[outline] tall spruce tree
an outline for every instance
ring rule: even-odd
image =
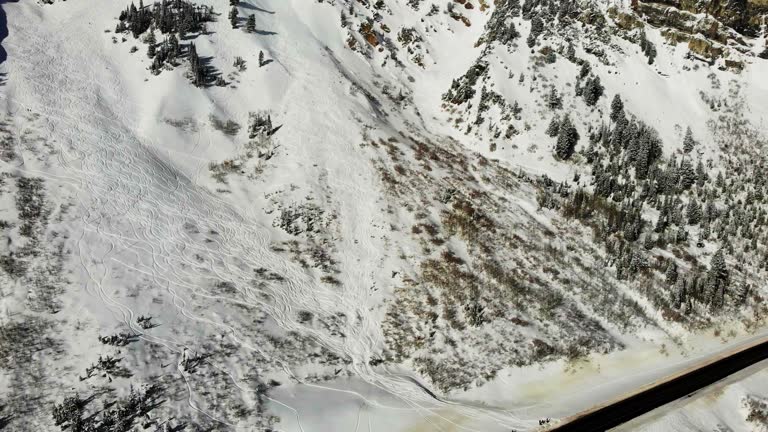
[[[250,14],[247,19],[246,26],[246,31],[249,33],[255,33],[256,31],[256,25],[255,16],[254,14]]]
[[[588,106],[594,106],[602,95],[604,90],[599,77],[595,76],[586,81],[583,91],[583,96],[585,101]]]
[[[555,87],[553,86],[550,91],[547,97],[547,106],[551,109],[558,109],[562,108],[562,100]]]
[[[693,149],[696,144],[696,142],[693,136],[692,131],[690,127],[689,126],[686,130],[685,136],[683,142],[683,151],[686,153],[690,153]]]
[[[168,39],[168,60],[172,61],[178,58],[181,54],[180,47],[178,39],[175,34],[171,33]]]
[[[551,137],[555,137],[559,134],[560,126],[560,121],[559,117],[555,116],[551,121],[546,131],[546,134]]]
[[[237,7],[233,6],[230,11],[229,16],[230,22],[233,29],[237,28],[239,11]]]
[[[619,94],[616,94],[613,99],[611,105],[611,109],[610,118],[613,122],[617,122],[621,118],[625,117],[624,110],[624,105]]]
[[[674,260],[670,260],[665,273],[666,282],[670,285],[675,285],[677,281],[678,277],[678,269]]]
[[[205,71],[203,66],[201,63],[196,51],[196,48],[194,44],[190,43],[188,48],[190,65],[190,76],[194,85],[200,87],[204,85],[205,81]]]
[[[145,40],[145,41],[148,45],[148,47],[147,54],[149,58],[154,58],[156,54],[156,47],[157,41],[153,30],[150,30]]]
[[[690,161],[684,158],[681,162],[679,169],[680,181],[680,187],[684,190],[690,189],[694,185],[696,181],[696,174],[694,169]]]
[[[696,199],[692,197],[689,201],[686,210],[686,214],[687,220],[689,225],[695,225],[699,223],[701,219],[702,214],[701,207]]]
[[[701,160],[699,160],[696,167],[696,183],[699,188],[703,188],[705,184],[708,179],[708,177],[704,168],[704,166]]]
[[[555,149],[556,156],[563,160],[568,160],[574,153],[576,144],[578,143],[579,137],[578,131],[571,121],[570,117],[566,115],[560,124],[558,137]]]
[[[725,260],[724,250],[721,247],[713,256],[710,262],[710,268],[707,274],[707,284],[709,292],[709,303],[714,307],[718,307],[723,305],[725,293],[729,283],[730,275]]]
[[[587,77],[591,71],[591,65],[587,62],[586,61],[582,63],[582,64],[579,72],[578,79],[583,79]]]

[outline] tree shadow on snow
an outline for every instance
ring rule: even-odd
[[[4,430],[10,423],[13,418],[13,414],[6,415],[2,415],[2,413],[5,409],[5,405],[0,405],[0,430]]]
[[[187,373],[192,373],[196,372],[197,368],[203,363],[210,357],[212,357],[213,353],[206,353],[202,354],[199,354],[189,359],[186,369]]]
[[[270,14],[275,14],[275,12],[264,9],[258,6],[253,5],[248,3],[241,2],[238,6],[244,9],[254,10],[265,13]]]
[[[205,80],[203,84],[204,87],[209,87],[214,85],[219,77],[222,75],[220,71],[213,66],[212,65],[213,56],[199,56],[200,65],[204,68],[205,72]]]
[[[237,24],[237,28],[240,29],[245,29],[247,24],[248,17],[246,16],[241,16],[236,18]],[[256,34],[269,36],[278,34],[279,33],[265,30],[260,30],[257,29],[252,33]]]
[[[0,65],[6,61],[7,57],[7,53],[3,47],[2,44],[3,41],[9,34],[7,23],[7,16],[4,10],[3,5],[6,3],[15,3],[19,0],[0,0]]]
[[[185,421],[184,423],[180,423],[179,425],[169,428],[169,431],[172,432],[180,432],[186,430],[187,426],[187,424]]]

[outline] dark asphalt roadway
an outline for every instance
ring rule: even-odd
[[[743,369],[768,358],[768,340],[735,353],[727,357],[715,360],[697,369],[689,371],[671,378],[623,399],[594,409],[566,420],[563,424],[550,429],[551,432],[595,432],[604,431],[618,426],[641,415],[681,398],[723,379]]]

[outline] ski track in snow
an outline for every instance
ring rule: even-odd
[[[183,177],[131,132],[136,126],[111,107],[124,107],[131,99],[121,97],[119,89],[104,87],[95,77],[94,64],[77,55],[88,52],[87,37],[57,39],[58,29],[14,29],[13,40],[26,40],[24,47],[7,43],[16,56],[12,61],[24,71],[25,94],[34,95],[23,100],[1,96],[15,112],[28,111],[42,116],[52,140],[56,140],[58,169],[54,172],[27,169],[26,163],[16,169],[26,174],[45,177],[48,181],[71,187],[82,219],[75,252],[87,281],[85,292],[100,299],[116,318],[146,340],[178,353],[185,348],[180,341],[156,337],[143,332],[134,322],[138,313],[110,294],[112,268],[119,268],[147,276],[156,286],[162,287],[173,297],[173,305],[184,317],[227,333],[240,346],[270,360],[268,354],[244,340],[231,325],[195,314],[193,306],[216,300],[235,301],[199,291],[200,281],[215,279],[235,283],[248,305],[265,310],[283,329],[307,335],[332,351],[351,358],[354,375],[395,395],[414,409],[427,415],[438,416],[436,407],[448,405],[469,418],[492,417],[508,427],[531,424],[497,411],[433,400],[406,379],[374,371],[367,363],[381,343],[381,333],[367,309],[369,273],[376,271],[374,260],[361,260],[364,264],[344,274],[342,291],[313,284],[299,266],[270,251],[270,230],[220,198],[195,185],[196,180]],[[298,324],[295,311],[302,309],[332,313],[343,310],[349,319],[344,339]],[[285,284],[270,291],[275,303],[266,303],[247,285],[259,266],[286,277]],[[356,171],[348,166],[345,175],[331,177],[330,188],[347,192],[365,204],[364,191],[355,180]],[[193,222],[201,232],[218,232],[208,244],[193,238],[183,229],[186,222]],[[194,388],[181,368],[178,373],[187,382],[189,408],[229,425],[194,404]],[[363,250],[376,250],[367,224],[357,226]],[[306,384],[314,387],[353,394],[374,407],[380,404],[355,391],[334,389],[316,384]],[[378,209],[358,208],[353,220],[365,220]],[[293,86],[292,91],[311,91],[309,83],[316,77],[305,76],[301,87]],[[295,413],[302,432],[301,413],[288,404],[274,400]],[[333,141],[331,126],[316,139]],[[354,253],[342,244],[339,248],[347,263],[353,260],[344,253]],[[331,117],[326,120],[332,125],[349,119]],[[242,391],[256,391],[241,387],[228,371],[232,383]],[[205,162],[200,162],[197,177],[205,173]],[[201,144],[199,132],[194,147]],[[41,61],[55,63],[42,67]],[[282,367],[292,375],[288,364]]]

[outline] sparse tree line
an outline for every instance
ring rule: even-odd
[[[579,16],[581,11],[576,1],[568,0],[525,0],[521,8],[522,18],[531,22],[531,30],[525,42],[529,48],[533,48],[537,43],[541,35],[545,34],[549,27],[555,25],[561,27],[566,26]],[[544,28],[546,23],[548,28]]]
[[[128,395],[109,404],[104,403],[105,407],[96,414],[90,415],[87,408],[94,398],[83,399],[77,394],[65,397],[61,403],[55,404],[52,410],[52,415],[55,425],[70,432],[126,432],[134,430],[134,423],[139,420],[145,430],[157,422],[150,419],[149,413],[157,405],[160,394],[160,388],[154,384],[137,389],[132,386]]]
[[[191,33],[204,33],[206,29],[206,23],[214,21],[214,14],[213,7],[204,5],[198,5],[185,0],[164,0],[145,7],[142,0],[140,0],[138,9],[134,3],[121,12],[115,33],[122,33],[129,30],[136,39],[150,29],[156,30],[165,35],[178,34],[179,39],[184,40]]]

